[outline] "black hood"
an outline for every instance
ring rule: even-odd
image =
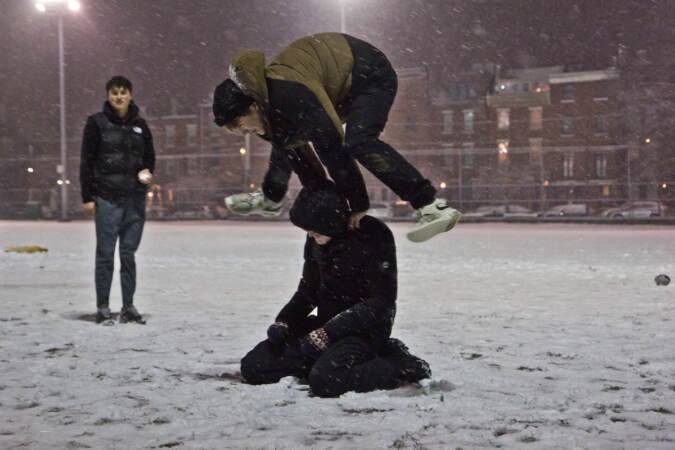
[[[307,231],[313,231],[326,236],[337,237],[346,233],[348,220],[350,212],[347,202],[344,197],[340,195],[331,184],[320,188],[303,188],[298,195],[290,211],[290,219],[293,224]]]

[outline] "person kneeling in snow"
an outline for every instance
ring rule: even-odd
[[[396,311],[397,279],[396,250],[392,232],[383,222],[370,216],[362,218],[360,229],[348,230],[349,207],[332,183],[327,181],[319,187],[306,187],[301,190],[290,212],[291,223],[307,231],[302,278],[294,295],[282,309],[267,331],[268,339],[261,342],[241,360],[241,373],[246,382],[253,384],[273,383],[288,375],[308,379],[312,395],[323,397],[338,396],[348,391],[365,392],[380,389],[393,389],[403,384],[430,377],[431,371],[426,361],[412,355],[401,341],[390,337]],[[311,314],[316,307],[317,314]]]

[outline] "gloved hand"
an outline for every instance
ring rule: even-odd
[[[267,330],[267,334],[269,341],[273,344],[281,344],[285,341],[289,334],[289,329],[287,324],[283,322],[276,322],[269,326]]]
[[[304,355],[313,360],[318,359],[323,351],[329,346],[330,342],[326,332],[323,328],[319,328],[312,331],[301,339],[300,344],[301,350]]]

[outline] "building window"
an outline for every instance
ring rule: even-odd
[[[198,158],[194,157],[188,157],[187,160],[187,171],[189,175],[193,175],[198,173],[198,168],[199,164],[198,163]]]
[[[456,152],[455,154],[453,147],[447,147],[443,149],[443,155],[444,167],[449,168],[453,166],[454,161],[453,161],[456,156]]]
[[[543,107],[529,107],[530,126],[530,130],[539,130],[543,129]]]
[[[187,124],[187,145],[191,147],[198,145],[197,144],[197,125],[195,124]]]
[[[543,142],[542,138],[530,138],[529,141],[530,147],[529,156],[529,160],[531,164],[540,164],[542,161],[542,154]]]
[[[166,163],[166,174],[169,175],[173,175],[175,172],[175,160],[171,159],[168,159]]]
[[[469,168],[473,166],[474,160],[474,143],[463,143],[462,160],[462,166],[465,168]]]
[[[500,130],[505,130],[509,129],[510,123],[510,110],[507,108],[497,108],[498,128]]]
[[[597,115],[594,117],[595,133],[602,134],[606,134],[608,130],[607,121],[607,117],[604,115]]]
[[[453,111],[443,111],[443,134],[452,134],[453,130]]]
[[[456,101],[460,101],[468,99],[475,98],[476,94],[474,87],[472,83],[455,83],[450,86],[450,95],[452,100]]]
[[[574,175],[574,155],[570,153],[571,154],[568,154],[564,155],[563,164],[563,177],[566,178],[572,178]]]
[[[594,100],[604,100],[608,99],[609,86],[608,82],[606,80],[595,83],[594,88]]]
[[[603,153],[601,154],[596,155],[596,176],[602,178],[606,177],[607,175],[607,155]]]
[[[563,116],[562,119],[562,130],[561,128],[562,135],[573,135],[575,131],[575,121],[573,117],[567,116]]]
[[[498,140],[497,142],[498,154],[498,160],[499,164],[504,164],[508,163],[509,144],[509,140]]]
[[[467,134],[473,134],[474,132],[474,111],[472,110],[465,110],[463,111],[464,119],[464,132]]]
[[[171,148],[175,147],[175,126],[173,125],[166,125],[165,128],[165,136],[164,143],[166,148]]]
[[[562,89],[562,101],[569,102],[574,101],[575,95],[575,88],[574,84],[570,83],[568,83],[563,85]]]

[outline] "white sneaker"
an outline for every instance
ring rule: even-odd
[[[276,202],[272,201],[265,197],[261,191],[254,191],[256,192],[236,194],[224,198],[225,204],[229,211],[235,214],[242,215],[258,215],[270,217],[278,216],[281,214],[284,201]]]
[[[461,217],[461,213],[457,210],[450,207],[445,199],[435,199],[434,202],[419,209],[420,218],[417,223],[407,235],[408,239],[413,242],[422,242],[427,240],[440,233],[448,231],[454,227]]]

